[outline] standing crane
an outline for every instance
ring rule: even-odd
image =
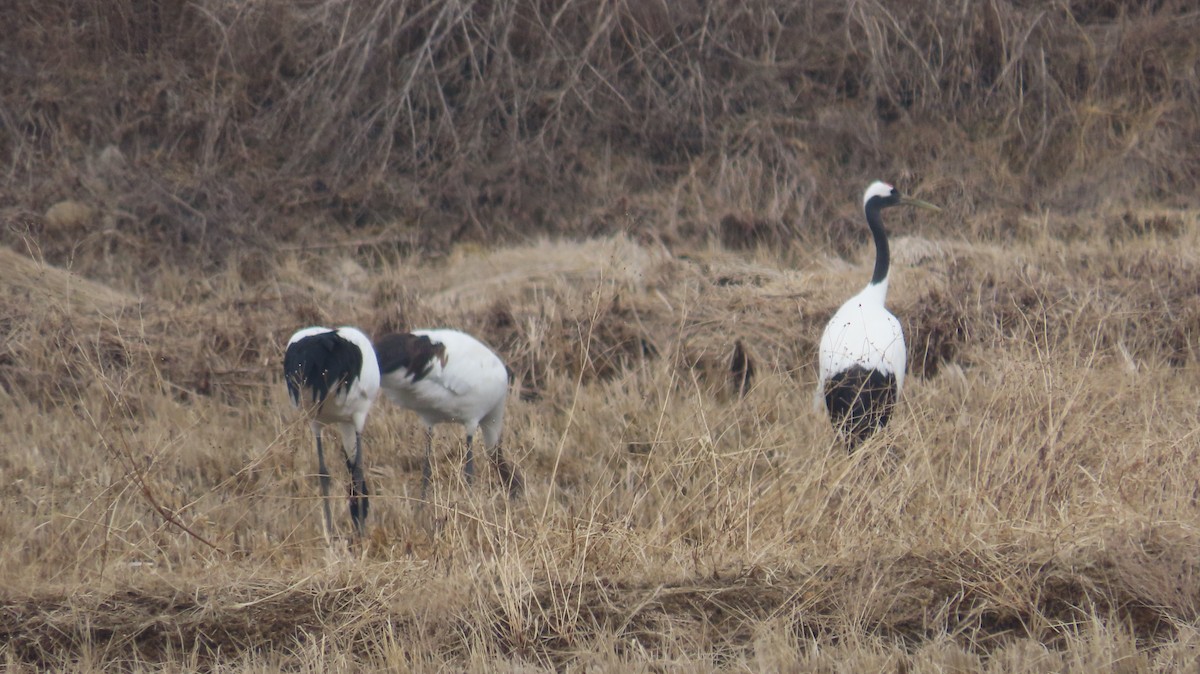
[[[889,261],[888,241],[881,217],[882,209],[904,204],[934,211],[941,210],[930,203],[902,195],[890,184],[876,180],[866,190],[862,199],[865,216],[874,240],[876,257],[873,275],[867,286],[841,306],[826,326],[819,346],[819,382],[817,396],[823,399],[833,424],[851,451],[873,433],[887,425],[903,386],[906,363],[906,351],[902,328],[898,320],[885,306],[888,285]]]
[[[330,537],[333,533],[329,502],[330,476],[323,449],[321,432],[324,425],[335,425],[341,436],[343,453],[352,479],[349,488],[349,510],[356,534],[363,536],[368,509],[368,490],[363,471],[361,436],[370,408],[380,389],[380,372],[375,350],[366,334],[353,327],[329,328],[315,326],[298,330],[288,341],[284,359],[284,377],[292,403],[307,413],[315,439],[326,536]]]
[[[384,393],[393,402],[417,413],[426,431],[426,444],[422,475],[422,499],[426,498],[431,478],[432,439],[434,426],[446,422],[462,424],[466,429],[465,473],[468,483],[473,483],[475,471],[472,442],[477,430],[482,429],[485,447],[511,497],[520,496],[524,484],[515,467],[505,459],[500,444],[508,386],[508,372],[502,360],[490,348],[466,333],[449,329],[435,329],[385,335],[376,344]]]

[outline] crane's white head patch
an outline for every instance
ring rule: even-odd
[[[897,194],[895,189],[891,184],[881,181],[874,181],[867,189],[864,194],[863,201],[864,208],[869,200],[875,197],[882,197],[886,198]]]

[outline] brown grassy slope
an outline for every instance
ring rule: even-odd
[[[847,458],[812,405],[813,342],[829,312],[864,280],[867,268],[814,250],[783,266],[771,256],[700,248],[683,257],[621,237],[490,250],[467,245],[434,262],[416,259],[368,274],[350,257],[295,255],[249,281],[239,269],[196,282],[163,275],[155,296],[117,312],[56,300],[10,303],[5,309],[16,334],[37,334],[62,324],[60,340],[10,342],[5,360],[7,416],[0,524],[6,575],[0,625],[13,667],[225,669],[588,667],[600,669],[833,666],[990,671],[1095,670],[1120,660],[1140,671],[1167,671],[1195,664],[1197,550],[1194,367],[1190,354],[1195,317],[1180,308],[1195,275],[1196,215],[1161,210],[1123,214],[1087,227],[1068,245],[1039,219],[1023,220],[1007,247],[914,236],[897,237],[892,305],[908,324],[915,372],[902,412],[888,434]],[[529,478],[528,500],[508,508],[491,476],[471,493],[460,484],[458,432],[440,432],[434,502],[424,513],[414,507],[421,435],[412,417],[381,403],[366,436],[373,496],[369,551],[332,565],[320,536],[310,436],[287,407],[276,373],[286,326],[312,322],[364,324],[374,333],[400,325],[443,323],[471,329],[495,344],[514,367],[527,401],[514,393],[505,438]],[[746,400],[732,399],[724,368],[734,336],[747,342],[760,373]],[[70,287],[59,271],[27,262],[3,267],[12,286]],[[71,386],[8,376],[30,360],[56,364]],[[894,229],[920,229],[927,217],[895,213]]]
[[[284,241],[312,242],[346,230],[389,251],[444,249],[451,239],[502,241],[543,233],[604,234],[625,231],[675,242],[719,235],[780,243],[843,214],[868,179],[888,177],[952,207],[957,216],[996,211],[1015,221],[1019,212],[1153,202],[1194,206],[1200,102],[1198,16],[1188,3],[1055,2],[1047,6],[1008,2],[694,3],[366,2],[86,2],[17,0],[0,7],[0,22],[9,27],[0,78],[0,150],[9,168],[0,189],[9,239],[49,228],[44,249],[50,260],[127,284],[152,277],[159,261],[212,271],[245,262],[245,250]],[[86,204],[88,218],[58,228],[39,217],[64,198]],[[112,261],[131,257],[144,261],[132,271]]]

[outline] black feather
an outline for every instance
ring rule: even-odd
[[[312,403],[322,403],[332,391],[335,395],[340,391],[348,391],[351,385],[359,378],[363,364],[363,356],[358,346],[338,335],[335,330],[305,337],[293,343],[287,348],[284,361],[284,376],[293,403],[300,405],[301,389],[311,390]]]
[[[888,422],[897,400],[897,385],[894,373],[885,373],[875,369],[870,370],[856,365],[834,375],[827,380],[824,389],[825,400],[834,426],[842,435],[851,451],[873,433],[883,428]]]
[[[430,373],[435,357],[445,363],[445,344],[433,342],[427,335],[416,335],[409,333],[392,333],[381,338],[374,344],[382,376],[402,369],[407,373],[407,377],[414,383],[421,380]]]

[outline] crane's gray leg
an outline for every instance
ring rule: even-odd
[[[351,482],[349,504],[350,513],[357,535],[361,538],[365,532],[365,521],[368,513],[369,505],[368,499],[369,493],[363,469],[362,462],[361,433],[355,433],[355,456],[353,462],[348,461],[347,466],[351,474]]]
[[[314,432],[316,439],[316,445],[318,460],[318,474],[321,492],[326,538],[328,539],[333,536],[332,522],[329,501],[329,495],[331,478],[326,465],[319,426],[314,425]]]
[[[426,427],[426,437],[427,441],[425,451],[425,455],[422,473],[422,488],[421,495],[422,501],[427,500],[428,491],[431,480],[431,459],[433,432],[432,427]]]
[[[473,486],[474,482],[475,472],[472,443],[472,435],[468,434],[466,438],[465,463],[465,472],[466,480],[469,486]]]

